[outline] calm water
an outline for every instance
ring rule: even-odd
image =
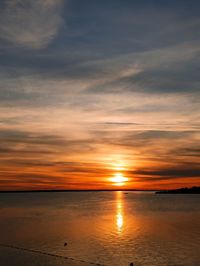
[[[66,192],[64,193],[34,193],[12,194],[0,194],[0,244],[12,244],[16,246],[24,247],[95,262],[110,265],[124,266],[131,262],[135,262],[136,265],[161,266],[181,266],[200,265],[200,195],[156,195],[153,193],[140,193],[130,192],[127,194],[123,192]],[[64,247],[63,242],[68,242],[68,246]]]

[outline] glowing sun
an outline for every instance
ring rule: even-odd
[[[114,175],[115,176],[111,178],[111,182],[115,183],[114,184],[114,185],[118,185],[119,186],[124,185],[125,182],[129,180],[125,177],[124,177],[122,173],[117,173]]]

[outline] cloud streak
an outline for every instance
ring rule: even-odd
[[[45,1],[37,0],[24,1],[20,0],[10,0],[6,2],[4,7],[1,12],[0,27],[0,32],[1,38],[14,44],[20,46],[32,49],[39,49],[44,47],[48,45],[54,38],[57,34],[60,27],[62,23],[61,10],[63,4],[63,0],[43,0]]]

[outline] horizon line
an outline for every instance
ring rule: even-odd
[[[140,191],[150,191],[148,192],[158,191],[158,189],[152,189],[148,190],[142,189],[82,189],[84,190],[80,189],[56,189],[52,190],[46,189],[42,189],[44,190],[0,190],[0,193],[28,193],[45,192],[92,192],[115,191]]]

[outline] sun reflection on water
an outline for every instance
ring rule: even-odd
[[[121,233],[123,228],[124,221],[123,212],[123,206],[122,197],[122,193],[123,192],[119,191],[117,193],[117,199],[116,214],[116,224],[118,233]]]

